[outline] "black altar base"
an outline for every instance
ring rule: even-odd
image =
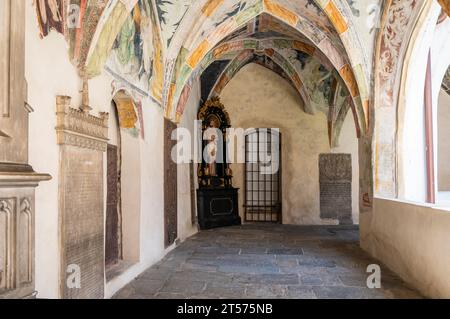
[[[241,219],[239,215],[238,196],[238,188],[201,188],[197,190],[198,210],[198,218],[200,229],[203,230],[228,226],[241,225]]]

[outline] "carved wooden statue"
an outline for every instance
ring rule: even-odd
[[[206,229],[240,224],[241,220],[238,209],[238,190],[232,187],[232,172],[230,165],[227,161],[227,156],[226,137],[227,129],[231,127],[230,118],[219,98],[216,97],[209,100],[201,107],[198,113],[198,120],[202,120],[202,133],[203,159],[198,169],[199,188],[197,192],[198,206],[198,218],[201,229]]]

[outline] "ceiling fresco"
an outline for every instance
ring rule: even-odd
[[[149,92],[152,97],[157,100],[161,100],[163,75],[162,52],[160,33],[159,33],[156,14],[151,0],[139,0],[133,8],[130,14],[125,21],[113,44],[110,55],[106,63],[107,70],[114,75],[119,76],[123,79],[144,91]]]
[[[445,76],[443,80],[442,87],[443,90],[446,91],[450,96],[450,68],[448,68]]]
[[[165,82],[164,98],[166,109],[166,116],[176,119],[180,117],[180,111],[184,110],[180,102],[189,90],[186,86],[192,75],[198,73],[198,68],[204,59],[210,57],[215,48],[224,39],[233,38],[233,34],[237,34],[242,38],[248,37],[247,33],[252,32],[258,38],[265,38],[267,33],[272,37],[277,37],[279,33],[289,31],[291,37],[302,38],[329,60],[328,65],[333,65],[348,87],[353,99],[358,119],[358,134],[365,129],[367,120],[368,102],[367,77],[364,70],[368,65],[364,62],[365,53],[354,55],[352,60],[348,55],[339,33],[348,32],[349,28],[348,24],[342,16],[334,23],[330,23],[329,16],[339,17],[339,10],[336,6],[332,6],[331,13],[325,15],[317,5],[313,5],[306,1],[300,1],[307,10],[300,10],[299,3],[285,7],[278,1],[264,0],[266,1],[256,1],[249,2],[245,1],[233,11],[221,10],[217,9],[213,14],[204,7],[202,12],[209,11],[209,16],[203,21],[197,21],[190,30],[194,30],[180,47],[180,53],[175,60],[166,62],[166,70],[172,74],[170,83]],[[262,15],[267,11],[268,16],[277,18],[275,19],[258,20],[265,22],[266,32],[255,32],[258,27],[258,21],[252,23],[255,17]],[[224,12],[229,12],[235,15],[224,20],[223,17]],[[272,30],[271,25],[275,26],[278,30]],[[299,10],[298,14],[291,10]],[[317,16],[311,17],[315,11]],[[339,22],[339,30],[335,28]],[[355,67],[350,66],[356,61]],[[206,3],[212,6],[212,1]],[[211,26],[216,27],[210,31]],[[261,10],[259,4],[263,5]],[[239,25],[237,21],[243,22]]]
[[[92,78],[100,74],[105,70],[140,94],[149,96],[165,110],[166,117],[175,121],[181,117],[189,93],[192,80],[206,70],[214,61],[229,60],[226,68],[216,76],[218,82],[225,71],[228,76],[235,74],[246,63],[259,63],[286,78],[298,91],[305,103],[305,111],[312,113],[317,111],[329,113],[331,108],[336,114],[328,116],[337,122],[345,103],[353,111],[358,135],[365,132],[368,126],[369,84],[371,80],[372,53],[378,14],[381,0],[216,0],[34,0],[42,38],[52,31],[63,33],[69,44],[69,56],[82,75]],[[335,93],[338,89],[347,94]]]
[[[162,35],[165,48],[169,47],[173,37],[181,23],[193,1],[194,0],[155,0],[157,8],[159,21],[160,21]]]

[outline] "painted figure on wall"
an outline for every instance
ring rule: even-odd
[[[49,34],[51,30],[55,30],[60,33],[64,34],[64,0],[34,0],[34,4],[37,11],[38,22],[40,27],[41,37],[45,37]]]
[[[130,16],[124,24],[116,39],[113,49],[115,50],[117,61],[120,63],[122,71],[130,75],[137,74],[140,80],[145,74],[149,79],[153,72],[153,68],[151,62],[153,59],[153,45],[152,30],[153,26],[151,22],[150,14],[151,14],[148,2],[142,1],[133,8]]]

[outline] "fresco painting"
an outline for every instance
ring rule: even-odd
[[[295,13],[278,4],[274,1],[270,0],[264,0],[264,3],[266,10],[277,17],[281,19],[291,25],[294,26],[296,25],[299,18]]]
[[[368,27],[360,34],[355,34],[353,26],[360,25],[373,15],[381,0],[370,0],[373,8],[365,10],[358,1],[346,0],[315,1],[311,0],[290,1],[286,0],[206,0],[200,3],[192,0],[102,0],[94,2],[85,0],[35,0],[42,36],[46,36],[51,30],[63,33],[69,43],[69,55],[76,66],[90,77],[94,77],[106,69],[112,74],[120,74],[126,83],[147,95],[164,107],[166,116],[179,118],[190,93],[191,81],[217,60],[233,60],[227,67],[227,79],[231,79],[249,61],[263,65],[284,77],[298,90],[312,113],[317,110],[327,113],[334,83],[339,80],[358,104],[358,114],[363,114],[368,122],[367,69],[371,63],[367,58],[368,54],[359,48],[363,44],[366,49],[374,38],[373,28]],[[81,29],[64,30],[64,21],[67,4],[79,4]],[[221,79],[219,83],[224,86],[227,81]]]
[[[65,8],[63,0],[33,0],[34,5],[36,9],[41,38],[45,37],[49,34],[52,29],[64,35],[65,29]]]
[[[153,7],[151,0],[139,0],[126,20],[123,24],[113,44],[111,55],[107,64],[112,70],[125,76],[128,81],[132,83],[137,83],[140,88],[144,90],[149,91],[151,96],[158,101],[162,101],[163,65],[163,60],[161,42]]]
[[[125,5],[121,2],[117,2],[115,6],[111,4],[104,10],[104,14],[102,18],[99,22],[100,27],[98,34],[98,38],[91,41],[96,44],[91,46],[85,65],[86,74],[90,77],[94,77],[100,74],[111,53],[111,51],[117,36],[121,30],[122,26],[129,17],[129,13]]]
[[[279,4],[297,14],[303,18],[303,20],[309,21],[309,24],[313,25],[317,28],[323,33],[327,35],[331,39],[335,38],[335,32],[333,26],[330,21],[321,9],[321,8],[316,5],[315,1],[302,0],[294,1],[280,0],[276,0]]]
[[[442,7],[445,13],[449,16],[450,16],[450,1],[448,0],[438,0],[438,2]]]
[[[450,95],[450,68],[448,68],[443,80],[442,85],[442,89]]]
[[[193,1],[191,0],[155,0],[157,8],[159,21],[161,26],[161,33],[164,43],[165,47],[168,48],[172,40],[188,10]]]
[[[328,15],[329,18],[335,27],[337,32],[340,34],[344,33],[348,30],[348,26],[347,22],[338,9],[335,4],[331,1],[324,7],[325,11]]]
[[[242,10],[235,16],[236,24],[241,25],[247,21],[248,21],[257,16],[263,12],[263,5],[261,0],[256,0],[253,4],[248,6],[243,10]]]

